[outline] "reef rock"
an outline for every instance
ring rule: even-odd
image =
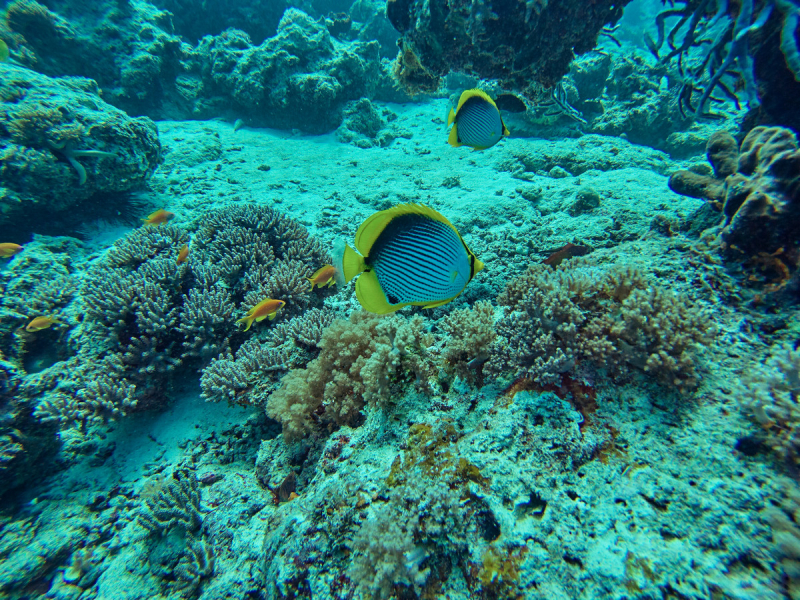
[[[340,124],[345,103],[369,94],[369,86],[380,77],[379,46],[377,42],[361,42],[343,43],[333,39],[324,22],[318,22],[302,11],[289,8],[280,21],[277,34],[255,47],[245,32],[231,29],[216,37],[205,37],[195,51],[192,76],[201,86],[197,93],[200,100],[216,94],[218,104],[228,106],[232,103],[236,113],[248,119],[249,123],[284,129],[296,128],[309,133],[320,133],[333,130]]]
[[[756,127],[745,137],[740,148],[737,172],[726,178],[726,194],[723,210],[725,221],[721,236],[722,241],[732,250],[738,250],[748,255],[764,252],[774,253],[782,249],[787,252],[800,244],[800,153],[796,136],[791,130],[779,127]]]
[[[160,162],[160,145],[155,124],[148,118],[133,118],[104,102],[94,81],[81,78],[54,79],[7,63],[0,65],[0,147],[2,154],[0,165],[0,225],[10,223],[22,214],[32,218],[73,207],[99,193],[128,192],[142,187]]]
[[[505,88],[531,91],[538,86],[552,87],[566,74],[575,55],[591,51],[596,45],[597,37],[605,25],[616,23],[628,1],[598,0],[590,3],[572,0],[528,0],[524,2],[488,2],[481,0],[389,0],[386,6],[387,16],[402,37],[402,48],[397,60],[397,77],[407,91],[431,92],[438,88],[442,77],[451,71],[460,71],[486,79],[497,79]]]

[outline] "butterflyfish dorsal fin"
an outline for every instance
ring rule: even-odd
[[[479,89],[471,89],[463,92],[460,97],[455,113],[457,115],[464,104],[471,98],[478,97],[484,100],[490,104],[497,110],[497,107],[495,103],[487,93]]]

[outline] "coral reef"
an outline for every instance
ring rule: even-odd
[[[137,228],[119,241],[86,271],[77,301],[84,318],[70,335],[74,353],[51,362],[35,379],[25,380],[26,395],[37,398],[36,414],[40,420],[83,431],[138,410],[146,410],[166,403],[164,384],[181,364],[205,366],[210,358],[217,357],[204,371],[201,383],[205,397],[238,401],[243,390],[251,388],[255,375],[289,369],[310,358],[321,330],[331,317],[314,308],[331,290],[310,291],[306,277],[327,260],[319,244],[299,223],[267,207],[240,205],[208,213],[194,237],[188,262],[177,264],[178,251],[190,241],[186,230],[170,225]],[[278,320],[305,313],[290,329],[282,323],[271,329],[264,344],[243,334],[236,325],[236,317],[266,297],[282,298],[288,303]],[[266,380],[259,383],[269,393],[274,380]],[[71,298],[68,284],[55,289]],[[14,278],[15,285],[25,286],[26,278]],[[47,307],[56,307],[62,300],[48,301]],[[39,294],[44,311],[46,296]],[[48,285],[56,285],[59,279],[49,279]]]
[[[188,71],[182,78],[201,88],[195,93],[201,102],[215,101],[219,107],[232,104],[233,109],[252,123],[284,129],[296,128],[309,133],[320,133],[333,130],[340,124],[345,103],[370,94],[372,82],[379,80],[380,64],[378,43],[372,42],[353,42],[347,45],[335,44],[326,26],[297,9],[288,9],[281,18],[276,35],[255,46],[244,31],[229,30],[216,37],[204,37],[187,61]]]
[[[765,431],[768,445],[784,460],[796,467],[800,465],[800,351],[787,344],[775,349],[764,362],[751,364],[744,372],[740,381],[734,385],[733,392],[743,407],[758,423]]]
[[[725,221],[721,236],[722,241],[734,252],[741,252],[748,256],[761,252],[773,253],[782,248],[788,250],[797,246],[800,241],[800,153],[795,132],[779,127],[757,127],[750,131],[741,144],[737,172],[726,179],[726,196],[723,210]]]
[[[4,28],[21,64],[47,75],[57,77],[66,75],[86,77],[96,80],[103,92],[104,101],[133,114],[157,117],[162,104],[173,102],[180,97],[175,89],[175,77],[182,70],[181,58],[190,48],[171,32],[171,15],[147,2],[136,0],[129,2],[101,2],[91,11],[76,9],[69,0],[57,0],[44,5],[32,0],[16,0],[8,6]]]
[[[8,63],[1,63],[0,69],[0,142],[2,149],[0,200],[0,225],[22,218],[39,220],[56,212],[72,208],[96,194],[128,192],[143,187],[160,161],[160,146],[155,125],[148,117],[132,118],[101,100],[96,82],[77,78],[53,79]]]
[[[590,4],[565,0],[545,2],[505,3],[500,6],[481,1],[474,2],[434,0],[430,2],[419,0],[388,0],[386,9],[389,19],[402,37],[402,47],[397,59],[397,80],[409,91],[436,91],[441,77],[452,71],[460,71],[486,79],[497,79],[507,89],[530,90],[537,85],[551,88],[567,73],[573,57],[593,49],[604,26],[615,23],[620,17],[627,2],[613,2],[601,1]]]
[[[325,431],[346,424],[355,424],[365,406],[382,406],[390,402],[393,383],[413,376],[415,383],[423,389],[428,385],[428,377],[432,367],[431,361],[427,356],[427,348],[433,344],[432,336],[423,330],[423,319],[417,316],[410,319],[395,316],[383,318],[363,311],[353,313],[348,321],[336,320],[325,330],[319,343],[320,354],[303,369],[295,369],[283,377],[280,388],[269,397],[267,404],[267,415],[282,423],[285,439],[295,440],[311,432]]]
[[[800,149],[794,132],[780,127],[756,127],[748,133],[738,149],[732,136],[725,132],[717,132],[708,139],[706,155],[714,170],[714,175],[700,175],[691,171],[678,171],[670,177],[670,187],[677,193],[710,200],[722,209],[723,219],[719,239],[727,257],[746,259],[761,254],[791,254],[800,242]]]
[[[410,138],[412,134],[394,125],[388,124],[397,119],[397,115],[387,109],[382,110],[382,115],[368,98],[363,98],[357,101],[349,103],[344,110],[344,120],[341,126],[336,131],[337,139],[342,142],[352,144],[360,148],[385,147],[398,137]]]
[[[713,340],[713,326],[704,310],[664,289],[648,283],[642,272],[633,267],[614,267],[601,272],[585,259],[574,258],[553,269],[546,265],[533,265],[518,279],[510,283],[498,300],[508,310],[497,326],[497,336],[487,367],[493,374],[525,378],[543,385],[560,383],[562,374],[572,371],[578,361],[588,360],[613,372],[630,366],[641,369],[665,383],[685,391],[697,385],[696,354],[699,346]]]

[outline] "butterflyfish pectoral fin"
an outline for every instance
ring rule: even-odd
[[[348,282],[365,270],[366,264],[363,256],[359,255],[355,250],[348,245],[346,245],[342,259],[342,273],[346,282]]]
[[[457,131],[458,125],[454,124],[450,132],[448,139],[448,144],[454,147],[459,147],[462,145],[458,139],[458,135]]]
[[[369,271],[362,274],[358,279],[356,283],[356,292],[357,298],[364,309],[370,312],[378,314],[389,314],[407,305],[401,304],[394,305],[390,304],[380,284],[374,271]]]

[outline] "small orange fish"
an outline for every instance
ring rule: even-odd
[[[245,317],[236,321],[238,323],[243,322],[247,325],[244,331],[248,331],[254,321],[260,322],[267,318],[272,321],[280,309],[286,304],[284,300],[266,299],[250,309]]]
[[[143,219],[144,224],[148,226],[156,226],[161,225],[173,219],[175,215],[171,212],[167,211],[163,209],[159,209],[151,214],[145,219]]]
[[[576,245],[568,242],[567,244],[555,251],[542,262],[555,268],[564,260],[576,256],[582,256],[587,254],[592,250],[589,247]]]
[[[0,243],[0,258],[8,258],[14,255],[23,249],[23,247],[17,244],[11,243]]]
[[[35,332],[50,328],[54,324],[61,323],[55,317],[39,316],[30,321],[26,326],[25,330],[29,332]]]
[[[310,278],[306,278],[311,282],[311,290],[313,290],[315,284],[320,288],[326,285],[329,287],[335,284],[335,267],[331,265],[325,265],[319,269]]]
[[[179,253],[176,262],[179,265],[186,262],[189,253],[189,249],[188,245],[183,245],[179,251]]]

